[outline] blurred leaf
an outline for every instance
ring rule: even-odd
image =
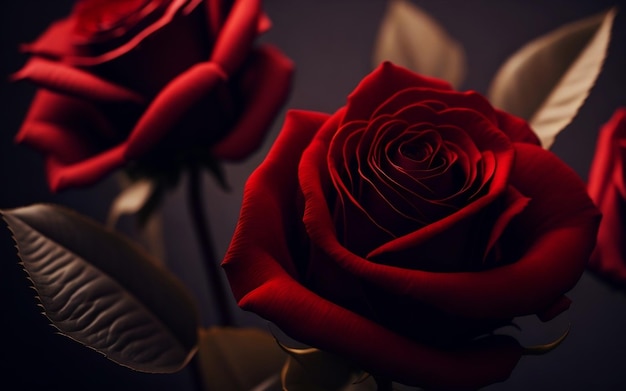
[[[614,8],[607,12],[568,24],[527,44],[509,58],[496,73],[488,92],[489,100],[498,108],[526,119],[539,137],[544,148],[549,149],[558,133],[571,122],[586,99],[602,68],[605,59],[616,9]]]
[[[285,362],[287,355],[277,344],[273,336],[258,329],[252,328],[240,328],[215,327],[199,329],[199,358],[198,362],[206,390],[255,391],[274,389],[280,384],[280,372]]]
[[[116,363],[142,372],[169,373],[177,371],[186,365],[197,349],[198,315],[192,298],[184,286],[167,271],[157,265],[134,243],[70,209],[54,205],[37,204],[1,212],[13,234],[23,266],[33,284],[45,314],[61,333],[103,354]]]
[[[158,179],[148,178],[132,179],[126,175],[118,176],[121,191],[112,203],[107,216],[106,225],[109,229],[115,229],[120,218],[125,215],[134,215],[136,219],[136,227],[143,243],[149,251],[160,264],[164,264],[165,256],[165,251],[163,237],[163,223],[160,208],[161,203],[165,190],[164,185],[158,183]]]
[[[290,355],[281,373],[283,389],[287,391],[337,391],[376,390],[375,382],[364,372],[355,365],[342,358],[314,348],[295,349],[287,347],[281,344],[280,346]]]
[[[442,26],[428,14],[406,0],[391,0],[382,21],[374,47],[373,59],[374,67],[387,60],[421,74],[446,80],[456,87],[461,84],[465,75],[466,64],[464,51],[461,45],[451,38]]]
[[[136,214],[144,207],[157,188],[156,184],[153,180],[147,179],[142,179],[132,182],[126,181],[122,184],[123,189],[120,193],[114,200],[109,211],[106,224],[110,228],[114,228],[120,217],[126,214]]]

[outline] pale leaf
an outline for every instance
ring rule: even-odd
[[[605,59],[616,9],[612,9],[607,12],[568,24],[527,44],[509,58],[497,72],[489,89],[488,96],[493,105],[503,110],[528,120],[531,126],[538,136],[544,148],[549,149],[557,136],[574,118],[585,101],[601,70]]]
[[[114,228],[121,216],[129,214],[136,214],[144,207],[156,189],[156,185],[154,181],[147,179],[143,179],[133,182],[123,184],[123,189],[112,203],[108,213],[106,225],[110,228]]]
[[[458,42],[451,38],[444,28],[428,14],[407,0],[391,0],[383,17],[374,46],[373,57],[374,68],[384,61],[390,61],[397,65],[405,67],[415,72],[445,80],[456,88],[461,84],[465,76],[466,62],[463,48]]]
[[[179,370],[187,364],[197,349],[198,314],[193,299],[181,282],[163,268],[156,266],[140,248],[122,236],[106,229],[98,223],[69,209],[55,205],[38,204],[1,212],[13,235],[22,264],[32,283],[45,314],[60,333],[101,353],[116,363],[139,371],[155,373],[171,373]]]
[[[273,336],[259,329],[251,328],[212,327],[199,329],[199,358],[197,362],[203,379],[206,390],[259,391],[274,389],[280,384],[280,372],[285,362],[287,355],[277,344]]]
[[[371,377],[360,369],[354,364],[342,358],[321,350],[313,348],[291,348],[280,345],[289,355],[281,374],[283,389],[287,391],[358,391],[375,390],[375,383]]]
[[[108,228],[115,229],[121,217],[125,215],[134,215],[137,220],[137,225],[141,239],[156,261],[163,264],[165,257],[165,250],[163,236],[163,225],[162,216],[158,207],[162,195],[163,189],[158,186],[155,180],[145,178],[133,181],[125,176],[118,176],[119,182],[122,189],[118,196],[113,200],[107,216],[106,224]]]

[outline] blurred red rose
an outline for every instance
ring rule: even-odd
[[[588,188],[590,196],[604,215],[598,233],[598,242],[590,261],[589,268],[611,281],[622,286],[626,286],[626,138],[626,106],[616,110],[613,116],[601,129],[597,141],[595,153],[589,173]]]
[[[524,351],[512,336],[484,336],[517,316],[536,314],[546,321],[569,307],[569,300],[563,295],[576,284],[584,270],[595,243],[599,214],[588,196],[584,182],[554,154],[541,148],[535,135],[524,121],[494,108],[476,92],[455,92],[443,81],[424,77],[385,62],[358,85],[345,106],[332,115],[303,111],[290,111],[278,138],[268,156],[247,181],[239,223],[223,263],[238,305],[275,323],[290,336],[306,344],[347,357],[371,373],[408,384],[432,388],[475,388],[506,379]]]
[[[256,150],[288,96],[293,68],[291,61],[275,48],[267,45],[255,47],[254,40],[271,25],[262,11],[260,0],[135,0],[131,1],[79,0],[67,18],[55,22],[33,43],[22,47],[32,58],[13,76],[14,80],[29,80],[40,87],[16,139],[42,153],[45,158],[49,185],[53,191],[92,184],[118,168],[136,164],[146,170],[168,169],[194,159],[240,160]]]

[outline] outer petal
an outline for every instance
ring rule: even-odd
[[[286,101],[290,91],[293,71],[293,63],[277,49],[271,46],[263,46],[253,57],[250,64],[247,68],[248,75],[242,76],[246,82],[245,90],[242,95],[247,99],[244,110],[237,123],[228,135],[212,148],[213,155],[220,159],[231,160],[240,160],[245,158],[257,149],[262,142],[267,131],[272,124],[278,112]]]
[[[490,339],[457,351],[441,351],[420,345],[397,335],[357,315],[326,301],[305,288],[293,279],[297,274],[289,247],[289,238],[296,222],[297,210],[294,199],[298,191],[295,168],[301,153],[328,116],[320,114],[290,111],[287,116],[285,126],[264,162],[248,179],[240,219],[223,264],[236,298],[242,308],[253,311],[274,322],[291,336],[319,348],[333,351],[359,363],[367,370],[390,376],[406,383],[431,387],[474,388],[506,379],[521,355],[521,347],[511,338]]]
[[[371,114],[375,112],[377,107],[385,100],[397,92],[407,88],[413,87],[430,88],[437,90],[452,90],[452,87],[445,81],[416,74],[404,68],[394,65],[389,62],[383,62],[372,72],[365,77],[348,97],[348,110],[345,117],[344,122],[362,119],[369,119]]]
[[[128,139],[128,149],[126,153],[129,159],[138,158],[149,151],[168,133],[174,129],[176,124],[180,122],[191,108],[214,90],[216,84],[224,82],[226,76],[216,63],[206,62],[193,66],[170,82],[165,87],[151,103],[135,126]]]
[[[590,261],[589,268],[611,281],[626,287],[626,214],[626,163],[626,107],[617,110],[612,117],[602,128],[599,135],[589,175],[588,188],[591,197],[602,212],[603,216],[598,235],[598,243]]]
[[[73,163],[84,159],[98,151],[97,145],[106,145],[106,140],[114,137],[115,133],[109,122],[96,106],[84,101],[42,89],[37,92],[29,110],[25,120],[15,138],[15,142],[26,144],[53,159],[66,164]]]
[[[459,390],[474,390],[493,383],[506,380],[522,355],[522,348],[513,338],[502,336],[493,336],[481,341],[473,342],[456,350],[441,350],[419,344],[395,334],[368,320],[323,299],[290,278],[277,264],[270,254],[259,254],[253,246],[245,258],[255,259],[256,267],[268,270],[266,282],[239,300],[240,306],[272,321],[293,338],[323,350],[331,351],[359,364],[368,372],[390,378],[403,383],[432,389]],[[245,262],[243,257],[238,262]]]
[[[252,263],[254,258],[248,260],[248,252],[251,245],[271,245],[267,248],[258,250],[265,254],[271,254],[292,276],[297,274],[289,253],[284,235],[294,223],[296,214],[294,199],[297,194],[297,168],[301,153],[317,131],[329,116],[321,113],[291,110],[287,112],[284,126],[261,166],[251,174],[246,183],[242,210],[236,230],[223,263],[235,296],[238,300],[263,283],[270,277],[267,270]],[[258,214],[266,212],[258,209],[255,205],[273,203],[273,209],[286,209],[285,214],[286,219],[280,219],[275,215],[268,219],[256,220]]]
[[[60,93],[64,93],[78,98],[101,102],[125,102],[139,104],[144,103],[144,98],[139,94],[125,87],[113,83],[103,79],[93,74],[59,63],[38,58],[34,58],[27,63],[28,64],[12,76],[12,81],[27,80],[32,82],[40,86]]]
[[[168,7],[158,19],[153,23],[147,26],[142,30],[137,32],[122,43],[111,50],[96,56],[82,56],[79,54],[73,57],[69,56],[64,58],[65,61],[74,65],[83,66],[92,66],[109,61],[128,53],[134,49],[144,40],[158,31],[171,24],[174,19],[180,15],[182,9],[182,13],[188,13],[201,4],[202,0],[173,0]]]
[[[517,153],[511,182],[521,193],[532,199],[524,211],[513,220],[527,240],[526,253],[516,262],[479,273],[434,273],[387,266],[365,261],[343,248],[331,232],[324,230],[314,233],[317,244],[350,273],[365,279],[389,291],[427,303],[446,312],[469,318],[507,318],[546,311],[560,300],[561,296],[574,286],[582,274],[595,243],[599,220],[599,213],[590,200],[578,175],[551,153],[533,145],[520,143],[516,145]],[[330,217],[326,211],[318,210],[315,219],[320,224],[330,225]]]
[[[75,49],[72,43],[71,37],[74,26],[74,21],[69,18],[65,18],[57,21],[51,24],[49,28],[32,43],[22,45],[21,50],[26,53],[49,58],[58,58],[75,55]]]
[[[99,154],[93,156],[87,159],[71,165],[64,164],[53,158],[47,158],[46,164],[49,185],[53,193],[67,188],[89,186],[126,163],[124,157],[125,145],[121,144],[116,147]]]
[[[219,65],[227,75],[232,75],[241,65],[250,51],[253,42],[257,35],[259,18],[262,16],[261,4],[261,0],[236,0],[231,9],[229,15],[222,28],[215,44],[211,60]]]
[[[496,110],[499,125],[502,131],[506,133],[513,142],[523,142],[541,146],[540,140],[530,127],[526,121],[513,115],[500,110]]]

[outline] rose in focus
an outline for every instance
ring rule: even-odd
[[[592,255],[589,268],[605,278],[621,286],[626,286],[626,138],[626,106],[616,110],[612,117],[602,128],[598,136],[595,153],[589,173],[588,190],[591,197],[603,214],[603,219],[599,229],[597,246]]]
[[[525,121],[494,108],[478,92],[456,92],[444,81],[421,76],[387,62],[363,79],[349,97],[346,105],[332,115],[305,111],[289,111],[280,135],[267,157],[247,181],[238,225],[223,263],[238,305],[275,323],[290,336],[306,344],[344,356],[376,376],[428,388],[475,388],[506,379],[524,351],[513,337],[488,334],[518,316],[534,314],[547,321],[568,308],[570,302],[564,295],[580,279],[594,246],[600,215],[588,196],[584,182],[552,153],[543,149]]]
[[[130,1],[78,0],[67,18],[54,22],[34,43],[23,46],[23,51],[31,55],[25,66],[13,75],[13,80],[29,80],[40,87],[15,140],[36,149],[44,156],[49,186],[53,191],[92,184],[119,167],[132,167],[142,173],[175,169],[194,160],[211,165],[217,160],[237,161],[256,151],[289,93],[293,64],[274,46],[253,44],[256,38],[271,26],[269,20],[261,10],[261,0],[134,0]]]

